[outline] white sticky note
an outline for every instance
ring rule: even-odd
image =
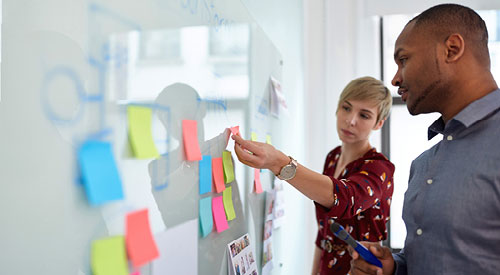
[[[152,275],[175,274],[198,274],[198,231],[199,223],[198,219],[194,219],[174,227],[168,229],[155,235],[156,242],[160,252],[160,257],[152,262]]]

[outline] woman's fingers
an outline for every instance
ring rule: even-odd
[[[249,166],[256,168],[268,168],[267,164],[271,163],[270,154],[274,148],[268,144],[246,140],[238,136],[233,135],[232,137],[235,141],[235,151],[237,155],[239,160],[243,163]]]
[[[236,143],[235,144],[234,149],[239,161],[246,165],[256,168],[260,168],[262,167],[258,167],[259,159],[256,155],[250,153],[243,148],[240,144]]]
[[[249,151],[255,155],[261,155],[261,153],[262,149],[260,147],[261,143],[247,140],[244,139],[239,136],[233,135],[232,137],[235,142],[240,145],[245,149]]]

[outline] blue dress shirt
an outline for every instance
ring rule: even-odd
[[[441,117],[429,127],[429,139],[440,133],[444,136],[440,142],[416,158],[411,165],[408,188],[404,196],[403,217],[407,231],[405,246],[401,253],[393,254],[396,262],[396,274],[414,274],[418,275],[437,274],[500,274],[500,90],[496,90],[470,104],[445,125]]]

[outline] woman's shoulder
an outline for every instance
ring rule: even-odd
[[[374,148],[372,148],[362,157],[358,160],[364,163],[370,163],[383,164],[388,166],[393,169],[394,169],[394,164],[383,154],[379,152]]]

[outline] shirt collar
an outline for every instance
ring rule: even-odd
[[[492,112],[500,108],[500,88],[490,93],[475,101],[471,103],[467,106],[448,122],[455,121],[459,122],[467,128],[474,123],[482,119]],[[430,140],[439,133],[443,133],[446,125],[441,117],[429,126],[428,131],[428,139]]]

